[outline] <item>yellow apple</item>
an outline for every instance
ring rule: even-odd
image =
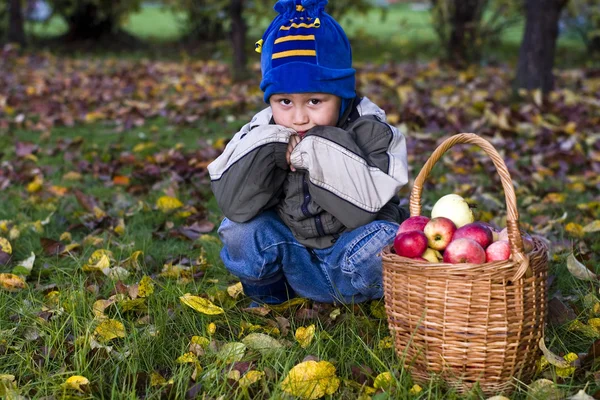
[[[459,228],[467,224],[474,222],[474,216],[472,211],[467,202],[461,196],[454,194],[449,194],[440,198],[434,205],[431,214],[431,218],[440,217],[445,217],[453,221],[457,228]]]

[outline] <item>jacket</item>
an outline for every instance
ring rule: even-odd
[[[286,151],[290,135],[296,132],[292,129],[274,124],[270,107],[260,112],[233,137],[221,155],[208,166],[212,188],[219,206],[226,217],[235,222],[246,222],[263,211],[275,207],[278,214],[300,243],[310,248],[329,248],[342,232],[356,228],[378,219],[400,223],[409,216],[399,205],[398,191],[408,180],[406,144],[404,136],[394,127],[385,122],[385,112],[367,98],[356,97],[336,126],[316,126],[309,130],[292,152],[290,159],[297,171],[292,172],[286,161]]]

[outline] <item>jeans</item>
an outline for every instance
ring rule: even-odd
[[[322,249],[307,248],[296,240],[291,231],[281,220],[273,210],[269,210],[244,223],[237,223],[225,218],[217,231],[224,245],[221,253],[221,257],[228,271],[239,278],[243,286],[245,294],[257,302],[275,304],[287,300],[295,295],[320,302],[331,303],[356,303],[383,297],[382,278],[382,262],[378,254],[386,245],[392,243],[398,228],[398,224],[386,221],[375,221],[350,231],[342,233],[332,246]]]

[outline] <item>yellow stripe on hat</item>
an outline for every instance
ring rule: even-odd
[[[296,5],[296,11],[300,12],[304,11],[304,7],[301,5]]]
[[[293,56],[316,56],[316,51],[314,50],[288,50],[290,51],[285,51],[277,53],[272,54],[272,59],[276,59]]]
[[[315,40],[315,36],[313,35],[289,35],[291,36],[287,36],[281,37],[275,40],[274,44],[276,44],[289,41],[298,40],[306,41],[307,40]]]
[[[294,23],[289,26],[282,26],[281,25],[280,30],[289,30],[292,28],[307,28],[320,27],[320,21],[317,22],[309,24],[303,23],[298,24]]]

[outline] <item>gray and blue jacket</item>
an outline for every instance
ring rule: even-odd
[[[286,161],[286,151],[290,135],[295,134],[293,129],[274,124],[270,107],[260,112],[233,137],[221,155],[208,166],[212,188],[219,206],[227,218],[236,222],[246,222],[265,210],[275,207],[278,214],[300,243],[311,248],[329,248],[343,231],[352,230],[375,220],[386,220],[400,223],[409,216],[399,205],[398,190],[408,182],[407,154],[405,138],[396,128],[386,123],[385,112],[367,98],[356,97],[336,126],[318,126],[309,130],[291,154],[291,161],[298,171],[292,172]]]

